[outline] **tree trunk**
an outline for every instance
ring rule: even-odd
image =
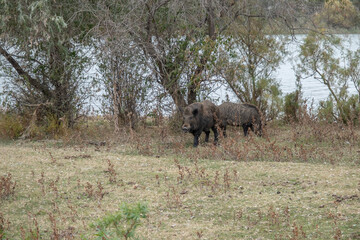
[[[188,94],[187,98],[188,104],[194,103],[196,100],[197,95],[200,88],[200,85],[203,80],[202,78],[201,80],[201,75],[205,69],[206,64],[207,64],[215,46],[214,41],[215,43],[216,37],[214,19],[214,15],[212,3],[212,0],[208,0],[206,10],[207,10],[207,14],[206,19],[208,26],[208,35],[210,38],[209,42],[205,43],[211,45],[209,46],[204,45],[206,46],[204,47],[209,47],[209,50],[205,50],[203,55],[200,60],[200,64],[197,67],[191,79],[190,83],[188,87]]]
[[[71,85],[69,86],[71,77],[68,73],[65,66],[66,60],[66,53],[62,52],[59,46],[55,45],[50,51],[50,56],[49,63],[51,74],[49,77],[49,80],[55,88],[53,100],[54,104],[54,109],[52,109],[54,117],[58,120],[60,125],[60,119],[63,119],[67,121],[67,126],[72,127],[75,122],[75,115],[73,102],[76,93],[72,91]]]

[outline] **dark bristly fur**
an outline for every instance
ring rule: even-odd
[[[248,128],[249,128],[258,135],[261,136],[262,134],[262,129],[261,114],[258,108],[254,105],[245,103],[240,104],[236,103],[226,102],[219,106],[220,116],[220,126],[223,131],[224,137],[226,137],[226,129],[227,125],[238,126],[242,126],[245,137],[248,133]]]
[[[194,147],[197,147],[199,142],[199,137],[203,131],[206,133],[205,142],[208,142],[209,138],[210,130],[211,128],[214,133],[214,143],[216,144],[218,140],[217,122],[219,118],[219,110],[217,106],[210,101],[206,100],[202,102],[197,102],[189,105],[185,108],[183,116],[183,123],[182,128],[184,132],[191,132],[194,136]]]

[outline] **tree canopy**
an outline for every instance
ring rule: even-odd
[[[256,104],[266,113],[276,115],[274,106],[281,105],[280,93],[276,77],[272,74],[283,58],[285,42],[277,36],[311,30],[316,32],[316,25],[326,23],[333,26],[350,27],[349,18],[356,22],[358,11],[356,3],[348,0],[311,1],[288,0],[284,1],[238,0],[142,0],[138,1],[132,0],[67,0],[61,1],[39,0],[1,0],[0,16],[0,66],[6,76],[5,91],[8,97],[8,103],[18,112],[32,112],[36,110],[39,117],[47,121],[52,118],[58,125],[65,119],[68,125],[72,125],[79,114],[85,100],[92,92],[85,86],[91,82],[87,71],[93,64],[97,65],[101,78],[99,82],[105,86],[113,113],[117,113],[122,119],[135,120],[130,116],[136,116],[139,110],[138,106],[147,96],[156,97],[161,104],[166,97],[179,112],[188,104],[201,100],[214,90],[216,82],[233,90],[240,101]],[[340,7],[342,11],[336,11]]]

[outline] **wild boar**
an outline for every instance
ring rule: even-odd
[[[203,131],[206,133],[205,142],[208,142],[209,138],[210,130],[211,128],[214,133],[214,143],[216,144],[218,140],[218,130],[217,132],[219,117],[219,111],[218,107],[209,100],[204,100],[206,101],[193,103],[189,105],[184,109],[182,130],[185,132],[191,132],[194,136],[194,141],[193,146],[197,147],[199,143],[199,137]]]
[[[263,135],[262,134],[262,128],[261,113],[258,108],[254,105],[245,103],[240,104],[236,103],[226,102],[219,106],[220,116],[220,127],[223,131],[224,138],[226,135],[226,129],[227,125],[238,126],[242,126],[245,137],[248,133],[248,127],[259,136]]]

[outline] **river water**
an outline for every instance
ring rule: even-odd
[[[296,62],[297,57],[299,53],[301,43],[305,36],[303,35],[296,36],[296,40],[288,45],[289,57],[280,65],[278,70],[274,75],[280,82],[280,87],[284,95],[293,91],[297,88],[295,84],[296,80],[295,73],[293,67]],[[311,100],[313,99],[315,103],[317,103],[322,100],[325,100],[329,95],[329,91],[325,85],[321,83],[317,80],[312,77],[300,80],[302,84],[303,98]],[[343,41],[345,48],[355,51],[360,48],[360,35],[356,34],[352,34],[348,35],[340,35]],[[353,84],[351,82],[348,90],[350,95],[353,94],[358,94]],[[336,57],[341,57],[338,52]]]

